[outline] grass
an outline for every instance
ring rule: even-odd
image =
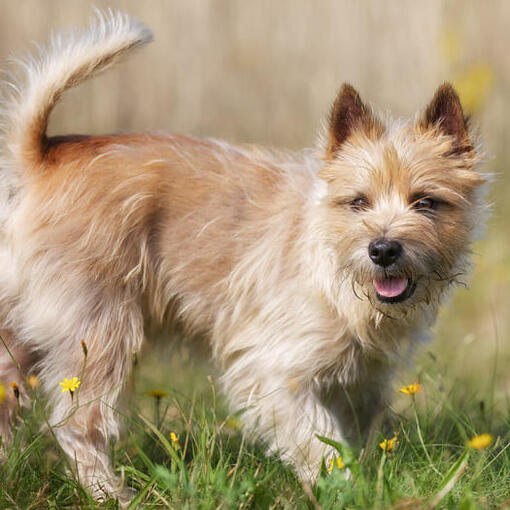
[[[130,413],[126,417],[126,435],[112,451],[117,471],[135,491],[131,508],[223,509],[238,508],[339,509],[400,508],[510,508],[510,417],[502,411],[505,406],[495,406],[492,394],[476,394],[462,383],[448,384],[449,376],[433,357],[428,357],[418,369],[424,390],[414,396],[398,395],[391,417],[377,433],[374,441],[363,450],[351,450],[345,445],[338,445],[339,454],[346,465],[343,469],[323,470],[314,488],[303,486],[291,469],[276,458],[264,455],[264,446],[245,435],[237,416],[229,414],[224,398],[218,393],[213,377],[207,375],[211,367],[196,362],[186,369],[181,368],[185,355],[170,356],[170,352],[158,350],[136,374],[134,395]],[[88,508],[118,508],[114,499],[97,505],[68,472],[70,467],[49,432],[40,431],[44,418],[44,404],[36,394],[32,409],[23,411],[18,421],[13,444],[0,471],[0,508],[45,509]],[[495,443],[486,450],[470,450],[464,445],[469,438],[484,431],[495,435]],[[390,452],[384,452],[378,445],[383,438],[389,438],[396,434],[398,447]]]

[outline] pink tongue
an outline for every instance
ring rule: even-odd
[[[407,278],[386,278],[381,280],[374,280],[374,286],[378,294],[384,297],[388,297],[389,298],[398,296],[406,290],[408,282]]]

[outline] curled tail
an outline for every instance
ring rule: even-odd
[[[152,40],[153,36],[151,30],[137,20],[121,13],[109,11],[105,12],[96,11],[96,17],[88,28],[67,34],[60,33],[53,36],[49,44],[37,54],[19,62],[23,71],[21,79],[15,79],[8,83],[12,91],[3,101],[1,114],[4,133],[3,148],[3,157],[23,172],[38,171],[45,159],[47,144],[46,132],[49,115],[64,91],[77,85],[92,76],[106,69],[121,59],[130,51]]]

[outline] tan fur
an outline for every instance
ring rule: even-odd
[[[18,84],[19,96],[6,100],[1,199],[0,297],[2,323],[20,349],[40,353],[36,369],[53,404],[52,425],[65,452],[77,462],[79,478],[99,497],[102,491],[113,493],[119,488],[107,458],[108,440],[118,434],[117,398],[130,372],[132,353],[141,349],[146,319],[163,326],[169,314],[190,331],[206,335],[224,375],[222,381],[234,408],[243,410],[243,420],[296,467],[301,476],[312,480],[326,451],[316,433],[342,441],[364,433],[374,414],[383,406],[393,372],[409,355],[434,321],[441,296],[469,267],[470,244],[484,211],[481,190],[484,178],[476,169],[479,158],[472,146],[459,145],[456,129],[464,125],[460,103],[448,85],[417,123],[383,122],[365,107],[352,87],[344,86],[332,111],[328,135],[317,157],[309,152],[287,154],[184,136],[145,134],[45,139],[45,125],[56,96],[127,50],[151,38],[147,28],[118,14],[100,20],[89,34],[59,40],[58,48],[27,64],[27,82]],[[366,250],[372,240],[383,237],[398,239],[405,247],[401,265],[384,269],[385,274],[404,274],[417,283],[414,295],[402,303],[379,303],[372,282],[383,270],[372,263]],[[82,337],[88,346],[88,356],[79,393],[80,408],[59,393],[58,381],[79,374],[83,364]],[[432,195],[444,202],[432,217],[412,209],[417,196]],[[368,207],[358,212],[349,204],[362,194]],[[48,69],[60,69],[61,75],[49,75]],[[444,113],[452,130],[445,132]],[[3,367],[2,381],[11,376]]]

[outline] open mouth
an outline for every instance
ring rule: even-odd
[[[390,278],[376,279],[373,281],[374,287],[376,291],[376,295],[379,301],[386,303],[398,303],[403,301],[412,296],[416,288],[416,283],[407,278],[400,277],[388,277]]]

